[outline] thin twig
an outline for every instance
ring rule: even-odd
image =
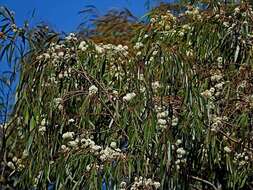
[[[198,177],[192,176],[188,176],[191,178],[195,180],[200,181],[209,185],[213,188],[213,189],[218,190],[215,186],[215,185],[208,181]]]

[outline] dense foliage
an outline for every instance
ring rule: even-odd
[[[148,24],[138,23],[124,15],[116,13],[115,22],[120,23],[120,27],[113,27],[113,24],[103,25],[103,19],[95,22],[100,27],[88,37],[72,33],[63,38],[46,27],[39,27],[25,33],[31,51],[22,57],[20,80],[17,91],[17,97],[13,114],[9,122],[2,127],[5,136],[1,154],[3,161],[1,165],[1,183],[3,187],[11,184],[17,189],[45,189],[51,183],[58,189],[100,189],[103,183],[110,189],[149,189],[253,189],[253,133],[252,129],[253,87],[252,74],[253,10],[249,4],[225,5],[219,4],[199,4],[174,6],[162,5],[147,14]],[[20,32],[12,27],[14,33]],[[125,37],[129,29],[130,35]]]

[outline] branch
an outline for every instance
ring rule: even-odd
[[[192,176],[188,176],[193,179],[207,184],[211,186],[214,190],[218,190],[215,186],[215,185],[208,181],[200,178],[198,177]]]

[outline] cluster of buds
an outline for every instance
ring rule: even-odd
[[[67,44],[68,41],[62,41],[64,42],[55,43],[51,43],[49,49],[48,47],[47,51],[38,56],[37,57],[36,59],[41,62],[44,61],[50,61],[53,65],[57,67],[63,60],[67,62],[68,61],[76,56],[75,49],[75,48]]]
[[[79,143],[79,139],[78,137],[75,139],[74,140],[75,134],[74,132],[65,132],[62,136],[63,140],[67,143],[67,146],[63,144],[61,147],[62,151],[65,152],[69,151],[71,147],[72,148],[78,148]]]
[[[186,160],[185,155],[186,157],[186,152],[184,148],[180,145],[182,145],[182,140],[180,139],[178,139],[175,144],[175,145],[172,146],[172,149],[176,150],[176,154],[177,160],[175,162],[177,171],[178,170],[180,170],[181,166],[185,165],[186,164]]]
[[[111,142],[110,147],[108,145],[107,147],[103,149],[101,146],[97,145],[96,145],[94,141],[90,139],[87,139],[83,138],[82,140],[81,138],[82,148],[83,148],[87,150],[88,148],[90,152],[97,156],[99,156],[100,160],[104,161],[116,159],[120,157],[124,157],[124,156],[121,152],[121,151],[117,146],[116,142]]]
[[[163,107],[155,106],[155,109],[157,113],[157,117],[158,121],[157,119],[158,128],[163,129],[165,129],[167,126],[170,120],[171,122],[171,126],[173,127],[178,125],[178,117],[174,116],[173,114],[172,119],[172,121],[169,117],[169,111],[165,109],[165,107],[161,108]]]
[[[46,120],[46,118],[43,118],[39,127],[39,130],[38,131],[42,134],[44,134],[46,131],[46,125],[48,124]]]
[[[63,151],[64,152],[68,151],[71,149],[82,149],[92,153],[92,155],[99,157],[100,160],[104,162],[105,161],[112,160],[120,158],[124,158],[124,154],[121,151],[121,149],[117,148],[117,146],[116,142],[111,142],[110,146],[106,146],[104,149],[102,146],[96,144],[92,139],[88,138],[81,138],[81,141],[79,137],[73,138],[75,137],[75,133],[73,132],[67,132],[62,135],[62,138],[66,141],[67,145],[62,145],[61,148]]]
[[[158,91],[161,87],[161,85],[159,81],[154,81],[156,82],[152,82],[151,86],[152,84],[152,89],[155,93],[158,92]]]
[[[249,164],[250,160],[252,160],[252,154],[249,153],[249,151],[248,153],[246,149],[244,149],[244,152],[240,153],[235,153],[233,161],[233,163],[238,164],[239,167],[242,167],[248,164]]]
[[[185,11],[185,15],[186,15],[196,20],[201,20],[202,18],[201,14],[199,10],[199,8],[195,7],[197,8],[193,7],[188,7],[188,10]]]
[[[102,161],[111,160],[121,157],[124,157],[123,153],[121,153],[121,149],[117,148],[117,146],[116,142],[111,142],[110,147],[107,146],[107,147],[100,152],[100,158]]]
[[[63,110],[63,102],[62,98],[55,98],[54,101],[54,106],[60,110]]]
[[[137,50],[136,53],[137,56],[141,56],[142,55],[142,51],[141,51],[144,46],[145,45],[141,42],[136,42],[135,46],[134,44],[134,49]]]
[[[132,93],[128,93],[123,97],[123,101],[124,101],[128,102],[132,100],[136,95],[133,91]]]
[[[98,88],[94,85],[90,86],[88,90],[89,90],[89,94],[90,96],[94,95],[98,92]]]
[[[165,129],[167,128],[169,115],[169,111],[166,110],[161,108],[161,107],[156,106],[155,109],[156,107],[157,117],[157,124],[159,129]]]
[[[135,177],[134,183],[131,185],[130,190],[135,190],[144,189],[151,190],[155,189],[159,189],[160,185],[160,182],[157,182],[153,180],[150,178],[147,179],[147,178],[140,176],[142,177]],[[126,190],[125,185],[126,187],[126,183],[124,182],[122,182],[121,185],[121,190]],[[122,184],[123,183],[123,186]]]
[[[6,164],[11,170],[20,171],[25,168],[25,165],[23,163],[23,159],[21,158],[19,158],[13,155],[13,153],[9,153],[7,156],[8,161],[9,160]]]
[[[69,33],[69,35],[65,37],[65,40],[68,42],[76,42],[78,40],[75,34],[73,33]]]
[[[82,51],[83,52],[85,52],[88,48],[89,46],[87,42],[85,41],[81,41],[78,47],[78,49]]]
[[[160,15],[153,15],[153,16],[150,20],[151,26],[156,27],[154,28],[163,30],[167,31],[165,30],[171,30],[169,29],[174,28],[177,18],[177,17],[174,16],[170,11],[169,9],[167,12]]]
[[[102,54],[106,52],[108,54],[114,55],[117,54],[127,56],[129,52],[128,51],[129,48],[126,45],[124,46],[120,44],[118,45],[108,44],[104,44],[100,43],[102,44],[95,44],[95,49],[98,54]]]
[[[213,93],[215,98],[218,98],[222,93],[223,88],[225,83],[223,80],[222,82],[223,76],[220,70],[218,69],[215,70],[214,69],[211,73],[211,80],[214,87],[213,86],[214,91]]]
[[[223,120],[224,121],[226,121],[229,119],[225,116],[220,116],[220,117],[216,115],[211,115],[211,131],[213,132],[217,132],[222,125]]]
[[[213,97],[215,90],[212,86],[209,90],[206,90],[201,93],[201,97],[202,96],[208,99],[215,99]]]

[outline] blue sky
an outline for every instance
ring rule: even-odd
[[[78,14],[81,9],[88,5],[93,5],[97,7],[100,13],[104,13],[109,10],[115,8],[127,8],[139,17],[143,16],[147,10],[146,9],[145,4],[146,0],[71,0],[73,1],[67,0],[1,0],[0,5],[4,5],[14,11],[17,19],[17,24],[22,24],[25,19],[29,18],[34,10],[36,11],[35,17],[33,20],[33,25],[41,21],[45,22],[51,26],[59,32],[63,31],[68,32],[74,31],[77,27],[82,21],[82,16]]]

